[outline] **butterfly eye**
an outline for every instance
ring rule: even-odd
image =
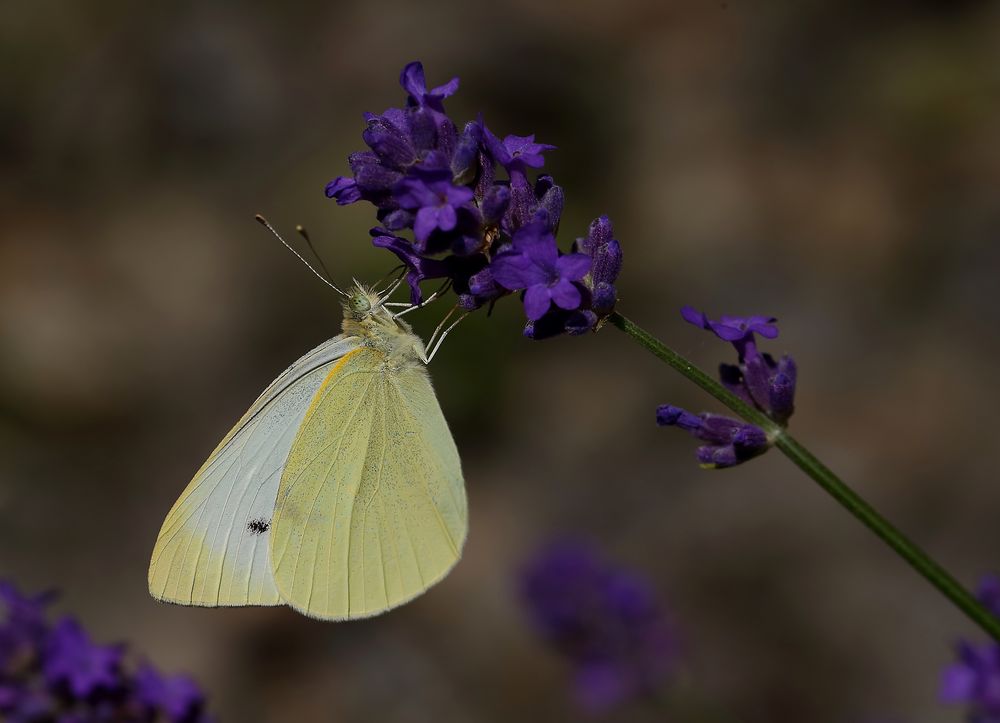
[[[348,303],[353,312],[361,314],[371,311],[371,303],[367,296],[360,294],[353,294]]]

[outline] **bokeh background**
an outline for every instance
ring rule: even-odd
[[[610,557],[649,576],[684,635],[686,660],[675,684],[688,720],[839,723],[891,716],[910,721],[959,721],[961,712],[937,703],[937,679],[956,635],[977,636],[964,618],[776,452],[729,472],[702,472],[693,461],[693,440],[652,423],[658,403],[717,409],[705,396],[610,327],[596,335],[531,343],[520,336],[520,308],[511,301],[458,327],[431,368],[462,456],[470,498],[471,533],[462,564],[428,595],[386,616],[352,624],[321,624],[283,609],[195,610],[156,604],[146,593],[146,563],[164,514],[203,459],[264,386],[294,358],[339,330],[338,300],[252,220],[261,211],[285,232],[304,223],[336,280],[377,279],[393,262],[367,242],[370,206],[336,207],[321,191],[360,144],[361,114],[401,103],[397,72],[409,59],[423,59],[432,83],[463,79],[448,109],[460,121],[482,110],[492,128],[557,144],[547,167],[567,191],[563,246],[601,212],[610,215],[626,252],[619,309],[708,368],[731,355],[729,348],[679,320],[684,302],[717,313],[768,313],[780,317],[782,336],[768,348],[793,353],[801,368],[794,433],[967,583],[1000,566],[1000,494],[995,461],[1000,410],[1000,4],[968,1],[870,2],[826,0],[675,2],[349,2],[146,3],[15,0],[0,6],[0,572],[28,589],[59,588],[62,610],[77,613],[99,641],[124,640],[166,670],[194,673],[223,721],[562,721],[580,718],[568,695],[568,669],[533,635],[517,602],[516,570],[538,545],[559,534],[590,538]],[[668,719],[655,711],[628,707],[616,720]],[[425,337],[445,308],[412,315]]]

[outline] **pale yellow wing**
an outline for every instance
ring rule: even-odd
[[[174,603],[205,606],[276,605],[282,602],[274,583],[269,554],[268,538],[281,472],[299,426],[318,388],[335,362],[358,346],[358,338],[339,336],[319,346],[294,363],[271,384],[213,452],[178,499],[164,521],[153,552],[148,575],[149,589],[154,598]]]
[[[378,614],[414,598],[442,578],[459,559],[467,532],[467,506],[458,453],[423,365],[409,365],[398,371],[385,367],[383,353],[363,347],[347,355],[331,371],[307,413],[292,446],[281,478],[272,526],[271,547],[275,581],[282,599],[305,615],[328,620],[358,618]]]

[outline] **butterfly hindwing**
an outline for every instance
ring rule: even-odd
[[[374,615],[408,601],[441,579],[459,558],[467,530],[466,501],[458,454],[423,364],[386,365],[386,353],[361,346],[332,367],[305,415],[291,448],[281,478],[271,530],[272,563],[279,595],[300,612],[323,619],[348,619]]]

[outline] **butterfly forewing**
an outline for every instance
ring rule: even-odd
[[[281,472],[302,419],[333,364],[358,347],[358,338],[339,336],[319,346],[294,363],[267,388],[201,467],[166,517],[154,548],[148,579],[151,594],[158,599],[176,603],[210,606],[249,605],[276,605],[282,602],[273,578],[268,541]]]

